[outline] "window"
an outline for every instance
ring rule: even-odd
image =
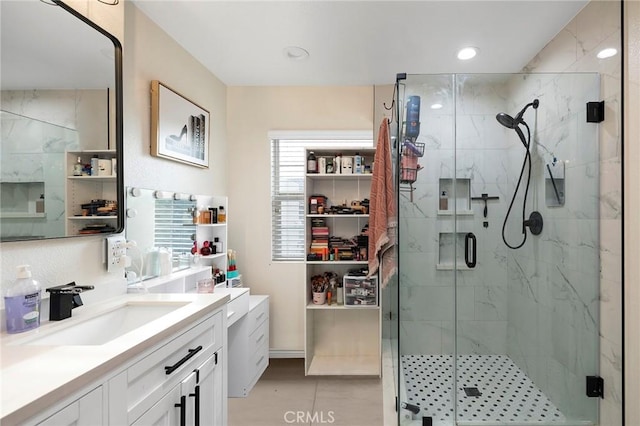
[[[278,132],[270,134],[271,144],[271,181],[272,223],[272,261],[303,261],[306,255],[305,240],[305,215],[306,210],[305,193],[306,149],[334,149],[338,150],[354,147],[373,147],[372,132],[346,132],[313,132],[313,136],[305,132]]]

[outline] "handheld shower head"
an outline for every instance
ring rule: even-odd
[[[513,129],[517,125],[513,117],[509,116],[508,114],[504,113],[501,112],[496,115],[496,118],[498,122],[502,125],[507,128]]]
[[[519,124],[523,123],[523,116],[527,109],[530,107],[537,109],[539,105],[538,99],[534,99],[531,103],[527,104],[514,118],[507,114],[502,112],[497,114],[496,118],[499,123],[504,126],[511,129],[516,129]]]

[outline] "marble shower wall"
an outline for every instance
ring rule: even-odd
[[[598,125],[599,139],[599,222],[599,274],[600,278],[599,295],[599,374],[605,380],[605,398],[600,400],[599,425],[622,425],[622,296],[622,228],[621,219],[622,192],[621,157],[622,153],[621,122],[622,115],[621,104],[621,62],[620,55],[600,60],[596,55],[602,48],[615,47],[621,51],[621,3],[616,1],[591,1],[585,7],[525,68],[523,72],[597,72],[600,76],[600,99],[605,101],[605,121]]]
[[[75,130],[20,116],[2,111],[1,135],[2,145],[0,185],[2,186],[1,195],[0,212],[3,238],[42,236],[49,237],[65,235],[65,183],[66,173],[64,169],[65,151],[69,149],[78,149],[78,136]],[[40,217],[27,216],[36,213],[36,201],[44,194],[44,216]]]
[[[13,90],[1,92],[2,118],[2,149],[1,166],[2,197],[0,207],[3,213],[20,213],[32,210],[29,206],[43,193],[45,197],[45,218],[2,218],[2,233],[5,238],[28,236],[54,237],[65,234],[65,194],[66,188],[65,151],[83,149],[107,149],[108,135],[107,90]],[[94,114],[102,109],[105,114]]]
[[[532,155],[533,171],[527,211],[538,210],[545,220],[542,235],[529,237],[522,249],[509,251],[507,354],[534,381],[569,419],[597,420],[597,403],[584,395],[585,377],[598,373],[599,309],[599,196],[598,123],[586,123],[586,102],[600,99],[600,77],[594,73],[566,74],[515,75],[507,84],[510,88],[509,111],[517,111],[535,98],[540,100],[538,111],[530,110],[524,115],[533,132]],[[552,185],[545,185],[545,167],[555,159],[565,167],[565,204],[561,206],[548,206],[545,200],[550,198]],[[518,176],[519,166],[514,159],[510,174],[513,179]]]

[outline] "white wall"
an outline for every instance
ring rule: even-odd
[[[270,347],[272,351],[300,351],[304,349],[303,313],[305,288],[303,263],[271,263],[270,165],[270,142],[266,134],[271,130],[360,130],[373,128],[373,87],[229,87],[227,107],[228,114],[229,206],[229,248],[235,249],[238,254],[237,264],[245,284],[256,294],[268,294],[270,298]]]

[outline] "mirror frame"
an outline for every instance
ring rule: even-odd
[[[116,37],[94,22],[61,0],[49,0],[53,3],[106,37],[113,43],[114,49],[114,61],[115,71],[114,75],[115,99],[115,132],[114,139],[116,152],[115,156],[117,165],[116,184],[117,218],[115,231],[110,233],[98,234],[76,235],[69,235],[31,239],[29,238],[1,241],[3,243],[31,241],[40,241],[44,240],[94,237],[99,236],[103,238],[114,234],[123,233],[125,226],[125,198],[124,175],[124,154],[123,131],[124,125],[123,121],[124,117],[123,110],[123,71],[122,46],[120,42]]]

